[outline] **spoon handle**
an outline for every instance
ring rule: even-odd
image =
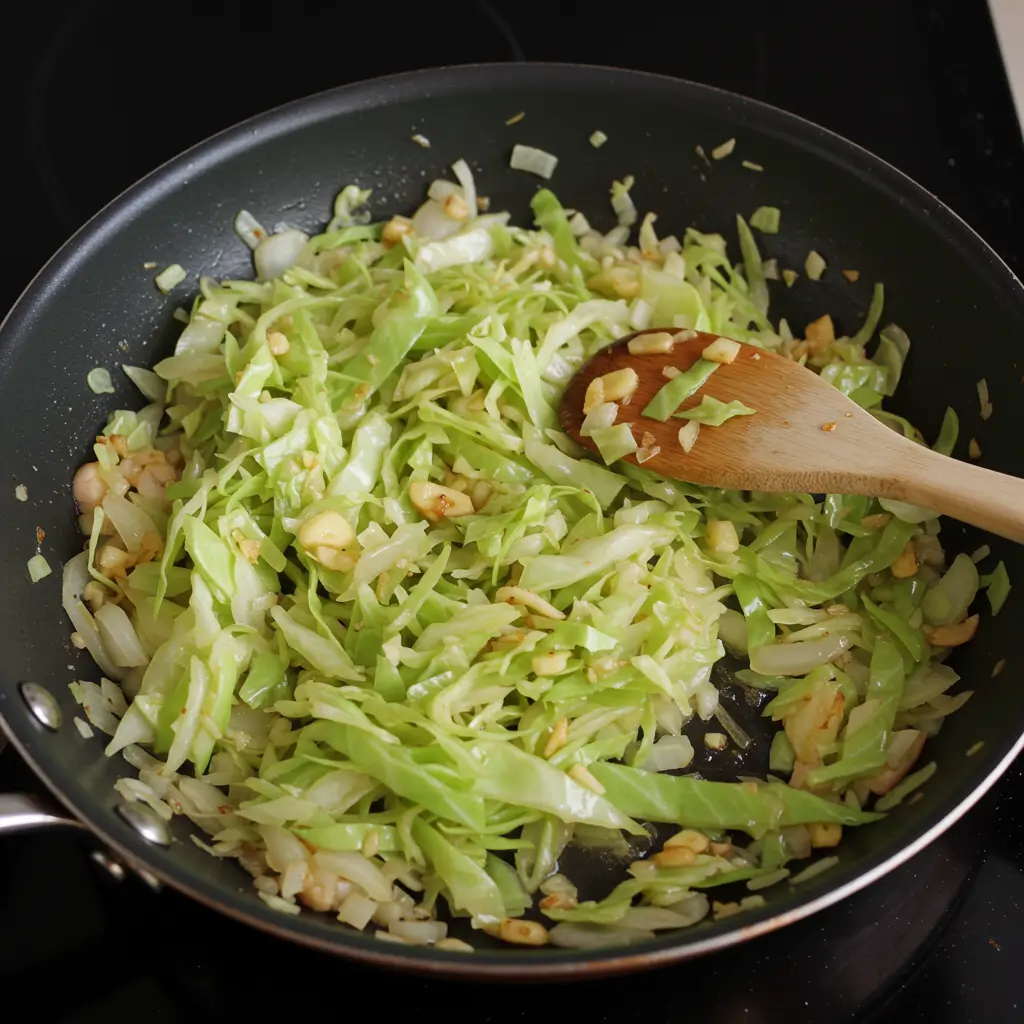
[[[901,461],[891,464],[889,480],[896,481],[906,495],[901,500],[942,513],[1017,542],[1024,542],[1024,480],[941,455],[909,441],[905,448],[901,445]],[[892,497],[901,498],[900,494],[890,493]]]

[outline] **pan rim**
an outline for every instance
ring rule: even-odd
[[[5,356],[23,321],[106,239],[131,218],[132,212],[253,145],[253,138],[273,138],[351,112],[428,95],[440,98],[484,81],[490,89],[540,84],[549,88],[615,87],[634,93],[671,91],[681,103],[719,105],[730,117],[749,120],[751,129],[779,135],[792,144],[867,175],[873,187],[888,191],[962,246],[990,275],[993,295],[1016,304],[1024,319],[1024,290],[1013,271],[967,222],[909,176],[861,146],[802,117],[719,88],[662,75],[593,65],[552,62],[508,62],[493,64],[468,64],[413,71],[354,83],[293,100],[220,131],[158,166],[100,209],[75,232],[36,273],[0,323],[0,358]],[[132,865],[144,868],[172,887],[231,918],[320,950],[383,966],[455,977],[501,980],[555,980],[631,971],[687,960],[743,942],[809,916],[857,892],[911,859],[976,805],[1024,748],[1024,731],[948,811],[895,852],[867,857],[869,867],[835,888],[798,899],[793,907],[745,915],[743,927],[733,924],[704,939],[688,942],[666,937],[632,951],[546,951],[539,957],[478,951],[471,959],[424,949],[389,946],[313,919],[288,918],[232,891],[196,884],[190,871],[185,878],[148,861],[146,843],[101,814],[102,806],[89,802],[83,811],[44,771],[33,752],[39,738],[27,716],[20,720],[16,713],[0,720],[14,747],[54,795],[95,834]],[[1,693],[0,710],[9,694]]]

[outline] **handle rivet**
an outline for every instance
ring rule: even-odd
[[[157,845],[166,846],[170,845],[171,837],[167,823],[151,808],[144,804],[136,802],[124,802],[117,805],[116,809],[121,818],[143,838],[149,842]]]
[[[62,713],[59,705],[54,697],[45,687],[33,682],[23,682],[19,688],[21,695],[33,717],[46,728],[52,731],[57,731],[62,723]]]

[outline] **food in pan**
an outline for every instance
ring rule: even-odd
[[[880,285],[862,327],[842,335],[826,313],[799,333],[768,318],[769,283],[792,271],[760,256],[753,229],[739,217],[739,265],[720,234],[658,235],[655,216],[638,217],[628,179],[611,188],[617,225],[604,235],[542,187],[532,199],[534,227],[519,227],[477,194],[470,168],[460,160],[414,215],[371,224],[365,190],[344,188],[325,232],[312,237],[286,224],[270,233],[244,211],[235,226],[254,251],[256,280],[203,280],[172,355],[150,368],[125,368],[149,405],[114,412],[73,486],[88,547],[64,567],[64,608],[104,678],[72,684],[90,724],[111,737],[106,753],[128,761],[120,795],[195,822],[211,855],[238,859],[266,903],[288,914],[306,907],[393,941],[468,948],[446,934],[448,913],[512,944],[588,946],[640,941],[658,931],[758,907],[766,886],[797,883],[832,865],[845,828],[865,826],[911,796],[936,768],[922,752],[928,737],[969,697],[945,657],[979,628],[972,604],[983,585],[996,612],[1009,587],[1002,564],[983,578],[971,557],[944,553],[937,518],[924,509],[858,497],[734,493],[670,482],[618,458],[644,445],[615,426],[616,384],[588,411],[610,466],[586,457],[558,427],[556,409],[565,383],[588,356],[614,338],[649,326],[713,332],[802,359],[864,407],[923,443],[912,425],[881,407],[897,386],[910,341],[894,324],[883,329]],[[720,700],[712,672],[728,651],[746,664],[733,674],[778,725],[767,776],[710,782],[689,770],[697,745],[725,763],[751,740]],[[622,863],[624,882],[584,899],[558,865],[567,846],[599,847]],[[688,422],[679,440],[687,445],[744,406]],[[950,451],[958,428],[950,412],[935,447]],[[777,210],[750,218],[762,233],[779,229]]]

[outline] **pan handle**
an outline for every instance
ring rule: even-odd
[[[0,794],[0,834],[13,833],[57,826],[84,829],[84,825],[54,802],[33,794],[15,793],[13,794]]]

